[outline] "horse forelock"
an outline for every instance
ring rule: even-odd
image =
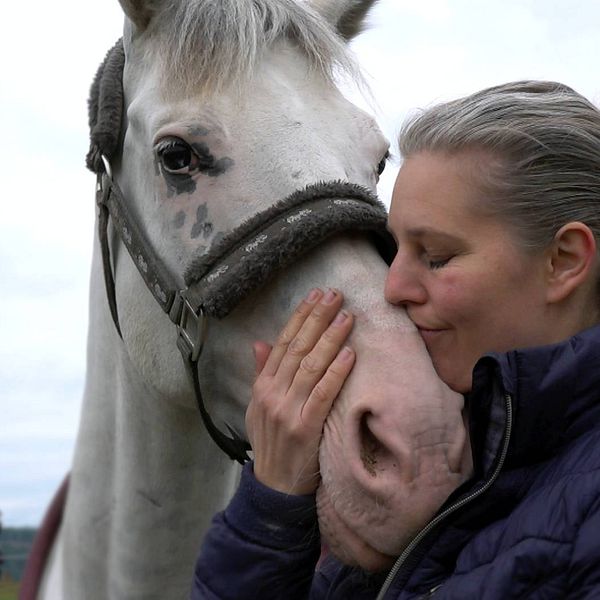
[[[151,40],[151,50],[160,64],[163,77],[163,88],[168,96],[171,90],[178,92],[196,90],[208,96],[233,86],[239,89],[251,79],[262,56],[278,40],[288,40],[304,53],[311,67],[329,81],[334,81],[337,74],[342,74],[357,82],[361,81],[359,70],[343,40],[320,15],[308,6],[295,0],[253,0],[247,3],[236,0],[191,0],[186,2],[168,3],[163,12],[155,18],[146,38]]]

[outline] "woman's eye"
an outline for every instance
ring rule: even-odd
[[[163,167],[167,172],[174,173],[187,173],[194,169],[196,157],[190,146],[185,141],[178,139],[172,138],[163,141],[158,144],[156,148],[156,154]]]
[[[433,270],[438,269],[443,267],[450,261],[451,257],[446,257],[448,258],[440,259],[428,259],[428,264],[429,268]]]

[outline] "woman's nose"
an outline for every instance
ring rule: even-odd
[[[402,261],[398,255],[388,270],[385,285],[384,296],[387,302],[394,305],[413,304],[422,304],[426,302],[427,298],[427,292],[419,275],[418,270],[414,265],[410,265],[407,261]]]

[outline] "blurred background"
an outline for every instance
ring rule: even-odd
[[[77,429],[84,376],[87,321],[87,289],[94,220],[94,176],[86,170],[84,160],[88,145],[87,94],[94,74],[105,53],[121,35],[122,13],[116,0],[91,5],[77,0],[7,2],[0,23],[0,181],[1,185],[0,238],[0,507],[3,528],[37,527],[53,494],[69,468]],[[377,106],[349,91],[353,100],[375,113],[386,135],[393,141],[400,123],[411,110],[506,81],[527,78],[558,80],[570,85],[598,104],[600,100],[600,4],[593,0],[380,0],[369,19],[369,29],[351,44],[370,84]],[[380,196],[388,204],[398,161],[387,168],[380,186]]]

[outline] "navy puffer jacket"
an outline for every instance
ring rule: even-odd
[[[226,510],[217,515],[207,535],[197,563],[192,598],[228,600],[280,599],[342,600],[384,597],[388,600],[431,599],[439,600],[552,599],[600,599],[600,325],[555,345],[485,356],[475,365],[473,390],[467,398],[475,469],[473,478],[452,494],[433,520],[419,533],[388,575],[369,575],[358,569],[341,565],[334,557],[326,557],[315,569],[320,549],[313,496],[290,497],[267,489],[254,479],[250,465],[245,468],[239,490]]]

